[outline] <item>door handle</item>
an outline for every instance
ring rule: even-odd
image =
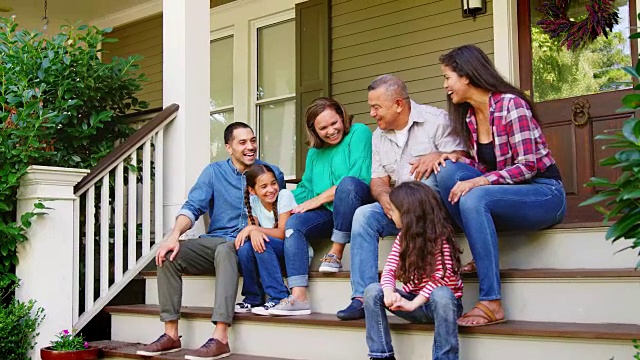
[[[571,121],[577,126],[583,126],[588,122],[589,118],[589,113],[590,105],[587,99],[578,99],[573,102],[572,107],[572,114]]]

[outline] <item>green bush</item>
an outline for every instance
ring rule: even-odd
[[[28,352],[35,348],[35,339],[38,334],[36,331],[44,318],[43,309],[35,306],[35,301],[31,300],[27,302],[21,302],[14,299],[7,305],[0,305],[0,359],[7,360],[29,360]]]
[[[113,149],[116,143],[128,137],[133,131],[122,115],[149,106],[135,97],[145,79],[143,74],[138,74],[140,56],[121,58],[114,57],[110,63],[103,63],[100,58],[100,44],[117,40],[105,37],[111,30],[82,25],[76,26],[64,25],[58,34],[46,38],[42,33],[19,30],[15,20],[0,17],[0,160],[0,250],[0,290],[9,287],[16,279],[11,270],[18,262],[16,250],[18,244],[27,240],[24,233],[35,213],[28,213],[21,219],[16,219],[15,210],[17,189],[21,178],[28,166],[33,164],[66,167],[90,168]]]

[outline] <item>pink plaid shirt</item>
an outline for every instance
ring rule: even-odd
[[[482,171],[484,177],[492,184],[516,184],[532,179],[537,173],[545,171],[547,167],[555,163],[548,148],[545,138],[527,103],[518,96],[511,94],[505,94],[491,93],[489,97],[489,116],[492,129],[497,165],[497,170],[488,172],[485,166],[477,161],[477,129],[475,112],[472,106],[469,111],[466,120],[472,136],[472,153],[473,159],[466,162]]]

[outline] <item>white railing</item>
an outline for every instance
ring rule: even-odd
[[[75,188],[74,215],[74,267],[73,328],[80,330],[142,270],[153,258],[158,244],[151,244],[156,239],[161,240],[163,233],[163,143],[164,127],[176,117],[178,106],[174,104],[167,107],[104,158]]]

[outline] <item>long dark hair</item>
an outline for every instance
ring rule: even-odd
[[[327,145],[318,135],[314,125],[317,117],[323,112],[328,109],[333,110],[341,119],[343,123],[344,131],[343,139],[349,132],[353,118],[339,102],[333,99],[326,97],[322,97],[313,100],[311,104],[307,107],[305,116],[306,120],[306,128],[308,139],[308,143],[310,147],[321,149]]]
[[[496,93],[505,94],[513,94],[523,99],[528,105],[533,115],[537,120],[537,115],[534,110],[533,103],[523,91],[509,83],[499,74],[494,65],[488,57],[481,49],[474,45],[465,45],[453,49],[439,58],[440,63],[453,71],[459,76],[467,78],[472,86]],[[449,114],[453,122],[452,131],[463,140],[469,149],[471,148],[471,136],[470,131],[466,122],[466,117],[471,106],[469,103],[455,104],[451,101],[451,97],[447,95]]]
[[[454,237],[453,229],[439,195],[425,184],[415,181],[402,183],[394,188],[389,195],[392,203],[399,212],[402,223],[402,230],[400,236],[400,248],[399,262],[396,273],[397,279],[405,283],[415,279],[429,278],[436,271],[436,256],[440,255],[445,274],[448,267],[444,260],[444,244],[448,243],[453,261],[453,272],[458,274],[460,267],[460,249]]]
[[[245,189],[244,197],[245,205],[247,210],[249,221],[252,225],[256,225],[252,214],[252,210],[250,202],[250,195],[249,188],[255,189],[257,178],[262,175],[266,173],[271,173],[277,180],[277,177],[273,169],[269,166],[261,164],[253,164],[246,170],[245,175],[247,185]],[[277,207],[278,197],[276,197],[276,201],[274,202],[272,211],[273,211],[275,222],[273,228],[278,228],[278,212]]]

